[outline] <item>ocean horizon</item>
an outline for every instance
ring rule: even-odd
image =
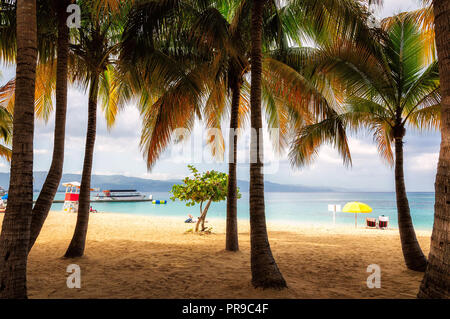
[[[333,224],[333,213],[328,210],[328,205],[333,204],[344,206],[346,202],[355,201],[364,202],[373,208],[372,213],[358,214],[358,226],[364,226],[366,217],[377,218],[381,215],[388,216],[390,221],[390,227],[398,228],[395,192],[297,192],[293,193],[283,192],[265,192],[266,217],[268,221],[283,221],[302,222],[318,225]],[[187,207],[184,202],[172,201],[168,192],[156,192],[152,193],[142,192],[147,195],[153,194],[153,199],[168,200],[167,204],[157,205],[147,202],[119,202],[91,203],[92,207],[100,212],[118,213],[147,216],[167,216],[178,217],[184,221],[188,214],[199,216],[199,205]],[[435,192],[408,192],[408,198],[413,222],[416,229],[431,231],[433,227]],[[238,219],[249,219],[249,192],[242,192],[242,196],[238,201]],[[226,218],[226,201],[212,203],[207,216],[211,218]],[[354,225],[354,214],[348,213],[336,212],[336,225]],[[63,204],[55,202],[51,209],[55,211],[61,211]],[[60,200],[64,199],[64,193],[58,192],[55,199]],[[35,193],[36,199],[39,193]]]

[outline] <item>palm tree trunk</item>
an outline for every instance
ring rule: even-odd
[[[73,237],[64,257],[69,258],[74,258],[83,256],[85,247],[89,218],[91,178],[96,132],[97,103],[99,84],[99,74],[93,75],[90,83],[90,87],[88,107],[88,121],[83,169],[80,190],[79,205],[75,230]]]
[[[231,251],[239,251],[238,239],[237,216],[237,162],[236,164],[237,156],[237,139],[236,130],[238,126],[238,121],[240,97],[240,92],[241,86],[238,80],[231,88],[232,92],[232,98],[230,122],[229,145],[230,145],[229,152],[229,177],[228,181],[227,204],[226,240],[226,250]]]
[[[395,137],[395,177],[396,197],[398,217],[398,222],[402,248],[405,262],[407,267],[412,270],[419,271],[425,271],[426,265],[426,259],[417,240],[410,213],[410,210],[405,187],[403,164],[403,137]]]
[[[38,198],[34,206],[31,224],[31,230],[29,246],[30,251],[38,236],[47,217],[59,185],[62,176],[64,157],[65,135],[66,116],[67,104],[68,53],[69,39],[68,29],[66,21],[67,17],[66,9],[69,1],[57,1],[56,6],[57,6],[58,26],[57,55],[56,95],[56,106],[53,155],[51,166]]]
[[[442,138],[437,173],[435,184],[435,211],[434,222],[427,268],[418,295],[419,298],[450,298],[450,238],[449,234],[450,228],[450,18],[450,2],[447,0],[434,0],[434,6],[436,41],[440,73],[440,80],[442,97],[441,108],[442,115],[441,118],[442,123],[441,134]]]
[[[17,58],[15,106],[13,124],[13,138],[9,193],[8,203],[3,222],[0,238],[0,298],[27,298],[26,274],[29,236],[33,199],[33,145],[34,123],[34,100],[37,51],[36,0],[17,0]]]
[[[286,287],[286,283],[272,255],[268,238],[266,226],[264,194],[264,184],[262,154],[262,140],[261,93],[262,57],[262,19],[265,0],[255,0],[253,3],[251,23],[251,124],[252,130],[251,134],[250,165],[250,200],[251,256],[252,283],[254,287],[271,288],[277,288],[281,289]]]

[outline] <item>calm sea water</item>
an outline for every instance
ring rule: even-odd
[[[358,201],[366,203],[373,208],[373,212],[369,214],[358,214],[358,225],[364,225],[366,217],[377,217],[381,215],[389,216],[391,226],[397,227],[397,218],[395,198],[395,193],[265,193],[267,220],[306,222],[312,224],[328,224],[333,222],[332,213],[328,211],[328,204],[338,204],[342,206],[348,201]],[[153,216],[179,216],[183,221],[189,213],[199,217],[199,206],[189,207],[179,201],[171,202],[169,193],[152,193],[154,199],[169,200],[167,205],[155,205],[150,202],[120,203],[92,203],[92,206],[100,212],[109,212]],[[434,193],[408,193],[408,197],[414,224],[417,229],[431,230],[433,225],[434,205]],[[249,219],[249,202],[248,193],[243,193],[242,198],[238,200],[238,218]],[[212,203],[208,213],[209,217],[226,218],[226,201],[218,203]],[[336,224],[354,224],[354,214],[337,212],[336,217]],[[51,210],[62,210],[62,204],[54,204]],[[58,193],[55,199],[64,199],[64,193]]]

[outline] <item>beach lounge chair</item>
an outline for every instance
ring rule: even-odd
[[[388,227],[389,221],[389,217],[382,215],[380,217],[379,215],[378,221],[379,219],[378,226],[381,229],[387,229]]]
[[[366,218],[366,224],[367,228],[371,228],[372,229],[376,228],[377,225],[376,218]]]

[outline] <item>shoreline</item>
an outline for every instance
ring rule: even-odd
[[[354,222],[337,222],[334,224],[331,222],[314,222],[295,220],[281,219],[283,218],[267,219],[266,220],[267,225],[275,226],[279,231],[284,226],[302,228],[308,227],[315,228],[323,228],[339,230],[350,230],[355,229]],[[188,217],[185,215],[172,215],[168,216],[160,215],[154,215],[142,213],[132,213],[112,212],[102,211],[97,214],[115,215],[133,217],[162,218],[168,218],[184,222]],[[431,236],[432,230],[414,226],[417,235],[421,234],[421,236]],[[394,230],[398,232],[398,227],[390,227],[386,230],[376,229],[366,229],[373,231],[382,231],[389,232]],[[366,228],[362,218],[358,220],[358,225],[357,230]],[[212,220],[220,222],[225,220],[226,216],[225,218],[213,217],[207,217],[207,220]],[[248,223],[250,220],[243,218],[238,218],[238,224],[243,223]],[[64,213],[60,211],[51,211],[55,213]]]

